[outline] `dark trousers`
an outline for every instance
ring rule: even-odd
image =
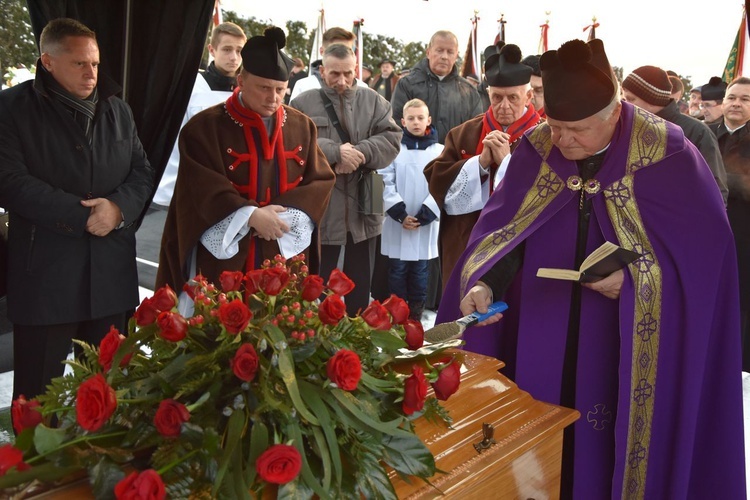
[[[355,244],[352,239],[351,234],[347,232],[347,242],[345,246],[344,262],[342,271],[355,283],[355,289],[345,297],[347,315],[354,316],[361,310],[365,309],[369,305],[371,280],[374,265],[376,238],[374,237]],[[321,270],[320,274],[326,282],[331,271],[337,267],[342,245],[321,245]]]
[[[429,260],[405,261],[391,258],[389,261],[389,283],[391,292],[410,303],[424,303],[427,295],[427,285],[429,274]]]
[[[22,325],[13,325],[14,376],[13,399],[23,394],[28,400],[44,392],[52,379],[63,375],[65,366],[61,363],[68,357],[73,339],[77,339],[98,347],[101,340],[113,324],[122,334],[126,333],[127,318],[125,312],[97,319],[65,324],[36,326]],[[76,356],[80,354],[80,347],[75,345]]]

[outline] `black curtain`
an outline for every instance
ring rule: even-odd
[[[27,0],[33,30],[37,40],[48,21],[60,17],[68,17],[78,20],[96,32],[100,53],[101,71],[124,87],[124,98],[132,108],[140,138],[150,161],[157,174],[156,186],[164,170],[180,127],[190,96],[211,22],[214,0]]]

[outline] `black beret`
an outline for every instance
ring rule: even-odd
[[[520,49],[517,45],[511,44],[505,44],[498,53],[490,56],[485,62],[485,77],[489,85],[493,87],[511,87],[528,84],[533,70],[528,66],[521,63],[522,54]]]
[[[244,70],[252,74],[260,77],[278,81],[288,81],[291,70],[294,66],[293,60],[280,50],[286,45],[286,38],[282,29],[277,27],[270,27],[265,30],[263,35],[251,37],[246,43],[241,52]]]
[[[564,43],[559,49],[545,52],[539,60],[545,96],[545,112],[549,118],[564,121],[577,121],[592,116],[606,107],[616,98],[617,84],[602,43],[598,38],[587,43],[580,40],[574,40]]]
[[[723,82],[721,78],[716,76],[711,78],[707,84],[701,86],[700,91],[702,100],[721,100],[724,98],[727,86],[727,83]]]

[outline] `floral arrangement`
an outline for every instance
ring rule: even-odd
[[[343,298],[355,285],[343,272],[334,269],[327,282],[310,272],[300,256],[287,260],[279,256],[250,273],[223,272],[218,287],[198,275],[184,287],[194,303],[194,314],[187,319],[177,311],[177,294],[166,286],[142,302],[129,324],[128,337],[112,328],[98,347],[81,343],[83,358],[68,362],[74,373],[54,380],[46,393],[31,401],[21,397],[11,405],[17,440],[0,448],[0,489],[14,494],[85,470],[95,495],[121,498],[258,497],[275,493],[278,498],[397,498],[387,475],[390,467],[402,475],[427,479],[437,472],[433,455],[415,433],[414,420],[419,416],[451,422],[440,402],[459,389],[461,361],[455,351],[444,352],[455,343],[422,347],[424,332],[420,323],[410,319],[406,302],[393,295],[382,303],[374,301],[357,317],[347,318]],[[432,384],[434,396],[427,397]]]

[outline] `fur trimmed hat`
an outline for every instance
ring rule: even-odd
[[[714,76],[716,77],[711,77],[708,83],[701,86],[701,96],[702,100],[716,100],[718,101],[723,100],[726,91],[727,85],[721,78]]]
[[[506,44],[501,48],[497,54],[490,55],[485,62],[485,77],[489,85],[495,87],[511,87],[528,84],[530,80],[532,69],[528,66],[521,63],[522,54],[520,49],[517,45],[511,44]]]
[[[244,70],[252,74],[260,77],[278,81],[288,81],[291,70],[294,66],[293,60],[280,50],[286,46],[286,37],[284,31],[277,27],[268,27],[262,36],[253,36],[245,44],[241,52]]]
[[[669,104],[671,100],[672,85],[666,72],[660,68],[653,66],[641,66],[635,70],[623,80],[622,87],[638,97],[647,103],[657,106],[665,106]]]
[[[540,59],[540,66],[545,96],[545,111],[547,116],[553,119],[564,121],[577,121],[592,116],[606,107],[617,97],[617,86],[614,74],[608,60],[601,40],[595,39],[587,43],[576,39],[564,43],[559,49],[545,52]]]

